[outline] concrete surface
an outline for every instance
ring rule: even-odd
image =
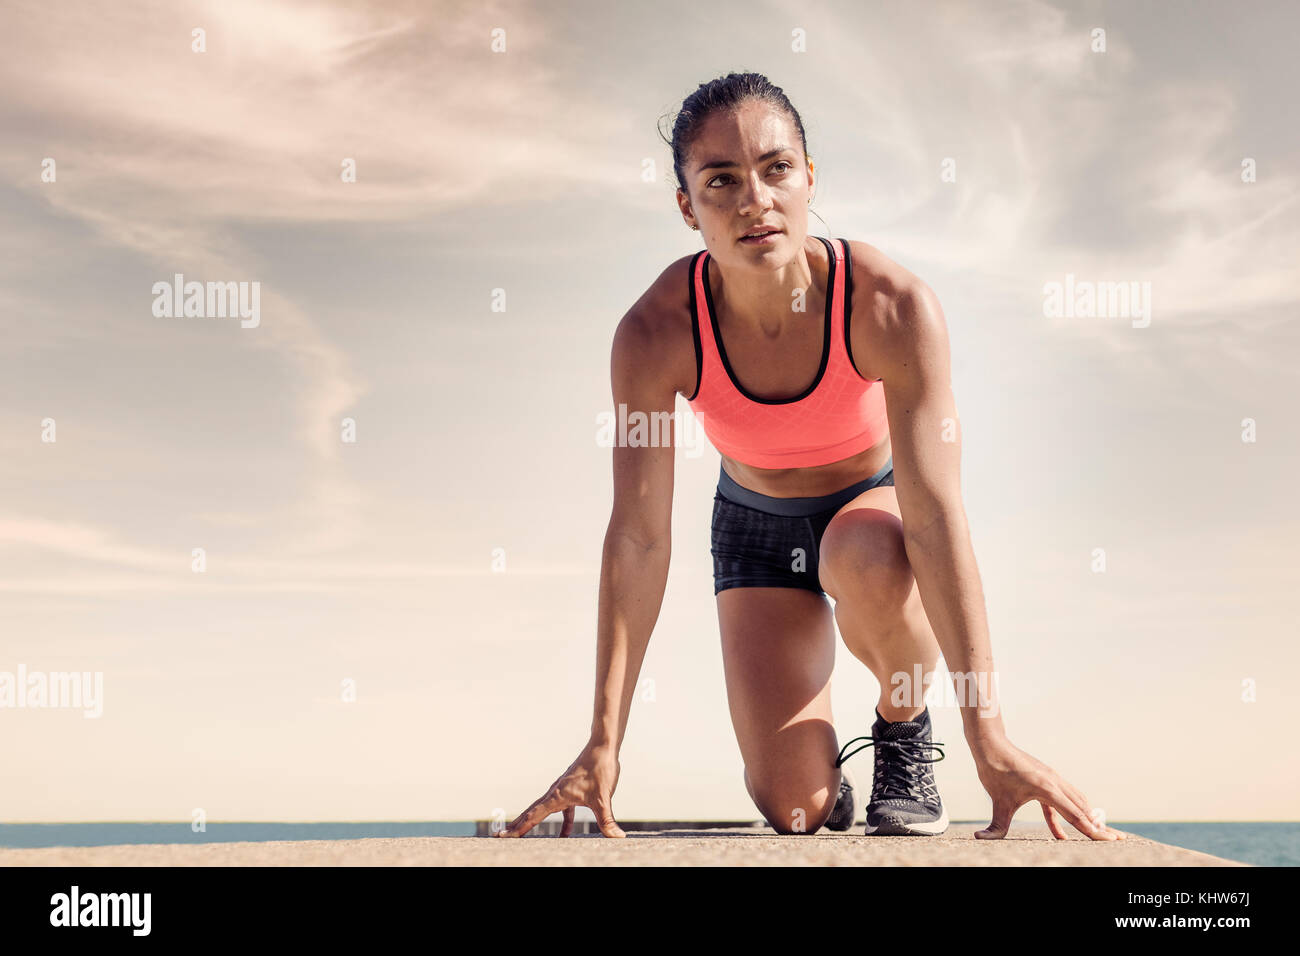
[[[848,833],[821,832],[813,835],[779,835],[765,826],[685,830],[629,831],[626,839],[607,839],[597,834],[575,834],[565,839],[537,834],[515,839],[480,837],[421,837],[324,841],[281,841],[183,845],[157,844],[0,850],[0,866],[329,866],[333,865],[454,866],[1012,866],[1242,866],[1249,865],[1155,842],[1132,833],[1124,841],[1096,842],[1075,834],[1063,842],[1053,839],[1044,824],[1014,824],[1008,837],[997,841],[976,840],[973,835],[984,823],[954,823],[938,837],[869,837],[862,834],[860,824]]]

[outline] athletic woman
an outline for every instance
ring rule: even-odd
[[[850,828],[858,805],[833,728],[830,694],[836,630],[882,686],[873,727],[863,746],[874,746],[873,787],[865,812],[868,834],[935,835],[949,824],[930,765],[942,757],[923,698],[941,653],[954,678],[965,735],[992,803],[992,823],[975,836],[1004,838],[1017,808],[1036,799],[1055,838],[1066,839],[1061,818],[1093,840],[1125,838],[1096,820],[1088,797],[1049,767],[1010,743],[999,712],[983,595],[959,488],[960,448],[944,312],[926,284],[867,243],[807,235],[814,176],[801,119],[784,93],[759,74],[732,74],[703,85],[682,104],[671,137],[679,209],[688,227],[700,230],[706,249],[671,264],[618,323],[611,359],[613,402],[654,417],[672,415],[678,394],[686,398],[722,460],[712,518],[713,571],[729,706],[750,797],[771,826],[783,834]],[[621,747],[641,664],[661,606],[669,567],[675,440],[613,449],[614,505],[604,544],[599,597],[595,712],[588,744],[545,793],[497,835],[522,836],[551,813],[563,812],[562,837],[571,834],[575,805],[590,807],[604,836],[623,837],[612,810]]]

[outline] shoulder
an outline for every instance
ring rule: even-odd
[[[921,278],[867,242],[845,239],[849,249],[854,292],[851,305],[850,331],[853,356],[861,374],[868,378],[884,377],[890,358],[928,341],[937,333],[947,334],[943,314],[936,295]]]
[[[885,317],[895,315],[901,306],[905,309],[920,303],[937,303],[934,293],[921,278],[868,243],[856,240],[845,240],[850,248],[854,286],[854,318]]]
[[[697,252],[679,258],[665,267],[622,318],[614,332],[614,362],[635,363],[641,371],[662,378],[683,395],[692,395],[696,384],[696,360],[690,298],[690,266]]]

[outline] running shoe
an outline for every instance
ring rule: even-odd
[[[920,714],[908,721],[888,722],[877,712],[870,736],[854,738],[842,748],[836,766],[866,747],[875,746],[872,795],[866,810],[866,835],[939,835],[947,829],[949,820],[937,790],[931,765],[944,757],[941,744],[930,742],[931,723],[928,707]],[[855,743],[864,740],[868,742],[846,755],[845,751]],[[938,751],[939,757],[929,756],[929,751]]]
[[[841,832],[849,830],[855,823],[857,804],[853,779],[845,767],[841,767],[841,780],[838,797],[832,812],[824,824],[827,829]]]

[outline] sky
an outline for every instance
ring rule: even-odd
[[[947,315],[963,447],[962,493],[984,589],[1006,728],[1013,743],[1057,769],[1112,820],[1295,820],[1300,763],[1276,735],[1297,724],[1298,637],[1295,370],[1300,354],[1300,142],[1292,45],[1300,14],[1286,3],[799,3],[250,2],[11,3],[0,16],[0,671],[100,673],[99,716],[71,707],[0,707],[0,818],[8,822],[127,820],[425,820],[512,818],[544,791],[580,750],[590,727],[601,546],[612,500],[611,451],[597,440],[599,415],[610,410],[609,351],[616,322],[669,263],[702,247],[676,211],[670,153],[658,134],[697,85],[734,70],[764,72],[801,111],[817,173],[815,232],[869,242],[927,282]],[[655,689],[633,705],[613,810],[622,819],[755,819],[726,705],[709,550],[709,519],[720,459],[711,446],[677,450],[671,576],[641,676]],[[932,704],[934,739],[948,744],[935,775],[952,819],[990,819],[955,707]],[[1047,315],[1044,288],[1070,280],[1151,283],[1150,318]],[[184,281],[259,283],[258,321],[159,314],[154,286]],[[840,740],[870,732],[876,679],[839,645],[832,698]]]

